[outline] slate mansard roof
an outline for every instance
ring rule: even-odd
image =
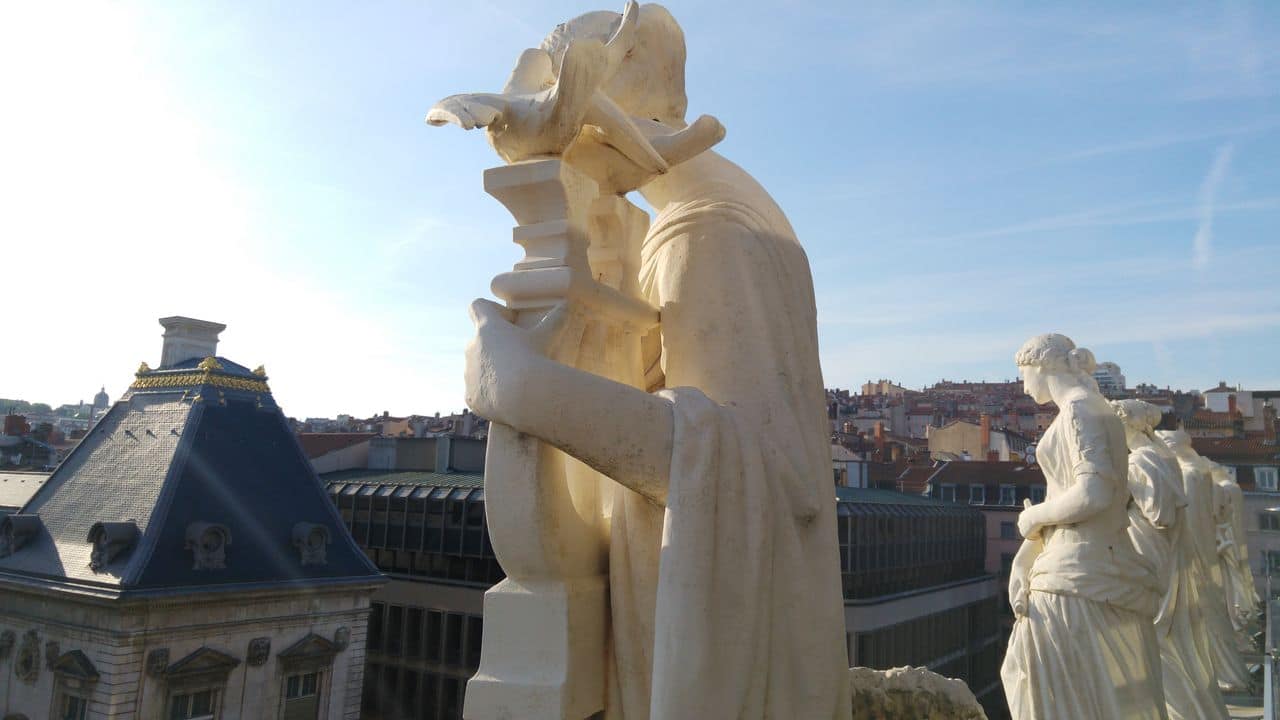
[[[132,386],[14,517],[39,516],[39,527],[21,547],[0,559],[0,581],[56,587],[110,597],[381,582],[383,578],[352,540],[272,396],[261,368],[254,372],[220,357],[184,361],[156,371],[142,365]],[[199,560],[200,546],[211,527],[226,540],[221,558]],[[101,543],[97,559],[90,536],[108,534],[95,524],[106,523],[115,544]],[[305,537],[320,538],[321,551],[304,552]]]

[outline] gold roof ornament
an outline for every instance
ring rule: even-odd
[[[260,365],[255,369],[253,370],[253,374],[260,377],[266,377],[266,373],[264,365]]]
[[[139,376],[148,373],[152,371],[149,365],[144,361],[140,363],[140,364],[135,374]]]
[[[223,366],[217,361],[215,357],[210,356],[201,361],[197,366],[198,369],[207,373],[216,370],[224,370]]]

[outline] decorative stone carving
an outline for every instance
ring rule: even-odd
[[[270,654],[271,640],[267,637],[253,638],[249,642],[246,657],[246,663],[250,666],[256,667],[265,664]]]
[[[304,672],[325,668],[332,665],[334,658],[341,649],[336,643],[314,633],[309,633],[300,640],[284,650],[277,653],[277,660],[287,673]]]
[[[1018,519],[1018,529],[1025,539],[1013,561],[1008,595],[1016,618],[1000,674],[1013,720],[1041,718],[1126,718],[1136,720],[1166,720],[1159,648],[1153,626],[1159,599],[1163,596],[1154,565],[1135,550],[1128,535],[1128,452],[1124,428],[1091,376],[1096,364],[1092,354],[1061,334],[1046,334],[1029,339],[1015,355],[1026,393],[1039,403],[1055,402],[1060,412],[1038,443],[1036,456],[1047,481],[1046,499],[1038,505],[1028,502]]]
[[[7,557],[20,550],[38,536],[42,528],[42,524],[38,515],[30,514],[12,514],[0,519],[0,558]]]
[[[864,668],[851,668],[850,681],[852,690],[853,720],[883,720],[889,718],[927,718],[931,720],[986,720],[986,714],[970,690],[962,681],[946,678],[922,667],[901,667],[883,671]]]
[[[486,496],[492,545],[508,577],[487,593],[481,668],[468,684],[464,714],[467,718],[628,716],[643,717],[767,717],[783,702],[789,717],[848,718],[850,702],[835,528],[811,276],[803,251],[782,210],[744,170],[708,150],[724,136],[715,118],[685,121],[683,32],[665,8],[628,3],[624,13],[592,12],[558,26],[539,47],[522,53],[503,94],[452,96],[432,109],[427,122],[485,128],[498,155],[513,164],[485,171],[485,188],[514,215],[525,257],[492,285],[507,307],[480,300],[471,307],[478,331],[466,360],[468,405],[491,421],[486,463]],[[655,224],[623,195],[636,188],[659,213]],[[734,613],[690,612],[720,604],[734,597]],[[781,604],[778,588],[807,588]]]
[[[168,648],[158,648],[150,651],[147,656],[146,665],[146,670],[148,675],[154,677],[160,676],[169,664],[170,652]]]
[[[29,630],[24,635],[18,649],[14,664],[15,676],[25,683],[32,684],[38,679],[40,667],[40,653],[38,633],[34,630]]]
[[[60,646],[59,642],[50,640],[45,643],[45,664],[47,669],[52,669],[55,662],[61,654]]]
[[[0,659],[4,659],[8,657],[12,650],[16,642],[16,633],[12,630],[6,629],[0,633]]]
[[[225,525],[205,522],[193,522],[186,529],[186,548],[193,552],[193,569],[224,569],[226,561],[226,547],[231,544],[231,533]]]
[[[343,626],[336,629],[333,641],[338,651],[340,652],[344,650],[349,646],[351,633],[350,628],[346,626]]]
[[[326,564],[326,549],[331,540],[331,534],[328,526],[307,522],[298,522],[292,528],[292,540],[294,547],[299,551],[302,566]]]
[[[90,562],[91,570],[99,572],[118,557],[132,549],[139,535],[139,529],[133,521],[123,522],[96,522],[89,530],[87,541],[93,545]]]
[[[54,657],[49,664],[49,669],[62,678],[77,687],[82,687],[86,684],[96,682],[100,677],[94,665],[81,650],[73,650]]]
[[[172,687],[199,687],[211,684],[224,684],[230,672],[240,664],[240,660],[230,655],[206,646],[202,647],[164,668],[162,674],[168,684]]]

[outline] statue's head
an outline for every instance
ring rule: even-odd
[[[1150,433],[1161,421],[1163,414],[1159,407],[1141,400],[1131,399],[1111,401],[1112,406],[1127,429],[1144,434]]]
[[[1035,336],[1024,343],[1015,355],[1014,359],[1024,379],[1024,391],[1039,403],[1051,402],[1047,378],[1053,375],[1069,375],[1087,380],[1092,383],[1092,374],[1097,364],[1092,352],[1083,348],[1077,348],[1071,339],[1061,334],[1051,333]]]
[[[645,4],[640,7],[635,41],[617,72],[603,88],[604,92],[630,115],[648,118],[676,127],[682,127],[687,106],[684,71],[686,53],[683,32],[670,13],[661,5]],[[559,25],[540,44],[553,58],[552,67],[559,67],[561,59],[570,42],[585,39],[607,42],[618,29],[623,15],[608,11],[595,11],[577,17]]]
[[[1183,430],[1165,430],[1156,432],[1157,437],[1163,441],[1167,446],[1176,451],[1183,451],[1190,450],[1191,445],[1190,436]]]

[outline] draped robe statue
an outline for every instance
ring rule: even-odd
[[[1196,569],[1196,551],[1188,526],[1187,500],[1177,459],[1163,443],[1153,437],[1153,427],[1161,422],[1161,409],[1138,399],[1111,402],[1124,424],[1129,453],[1130,537],[1139,553],[1152,561],[1163,593],[1154,622],[1160,649],[1166,705],[1171,720],[1226,720],[1229,714],[1216,682],[1210,644],[1200,608],[1200,574]]]
[[[433,107],[427,121],[488,128],[489,139],[504,161],[518,164],[552,158],[589,177],[603,199],[637,189],[658,212],[639,249],[639,261],[624,277],[660,315],[660,326],[642,342],[643,388],[630,387],[555,361],[557,344],[591,334],[596,310],[582,291],[535,323],[484,300],[472,305],[478,328],[467,359],[468,404],[493,422],[559,449],[607,478],[599,509],[606,527],[609,601],[606,650],[590,671],[606,675],[603,696],[582,707],[627,720],[694,718],[848,719],[851,709],[823,384],[818,361],[815,307],[808,261],[785,215],[763,188],[742,169],[708,149],[724,134],[714,118],[685,123],[683,34],[661,6],[629,4],[625,13],[591,12],[557,27],[540,47],[524,52],[504,94],[453,96]],[[542,698],[474,705],[469,685],[467,718],[555,716],[556,711],[527,711]],[[488,598],[484,655],[491,654]],[[500,562],[512,551],[494,540]]]
[[[1016,618],[1000,674],[1014,720],[1164,720],[1168,717],[1164,699],[1160,650],[1153,624],[1162,591],[1152,559],[1136,552],[1128,534],[1130,494],[1124,429],[1093,381],[1094,355],[1060,334],[1045,334],[1029,339],[1015,355],[1027,393],[1040,403],[1054,401],[1060,412],[1038,443],[1037,458],[1047,480],[1046,500],[1026,507],[1018,517],[1018,529],[1025,539],[1014,560],[1008,592]],[[1163,523],[1173,505],[1154,498],[1143,506]]]
[[[1211,463],[1211,476],[1214,482],[1217,513],[1219,562],[1224,581],[1228,610],[1241,647],[1247,649],[1252,643],[1250,636],[1260,603],[1249,562],[1246,531],[1243,518],[1244,508],[1243,493],[1234,479],[1221,464]]]
[[[1196,552],[1196,563],[1200,577],[1201,610],[1208,632],[1211,654],[1219,687],[1225,690],[1239,690],[1247,688],[1249,680],[1243,659],[1237,646],[1236,635],[1228,609],[1225,585],[1219,558],[1219,541],[1218,520],[1220,513],[1216,506],[1210,465],[1192,449],[1189,436],[1182,430],[1160,431],[1156,434],[1175,453],[1183,475],[1190,517],[1189,527]]]

